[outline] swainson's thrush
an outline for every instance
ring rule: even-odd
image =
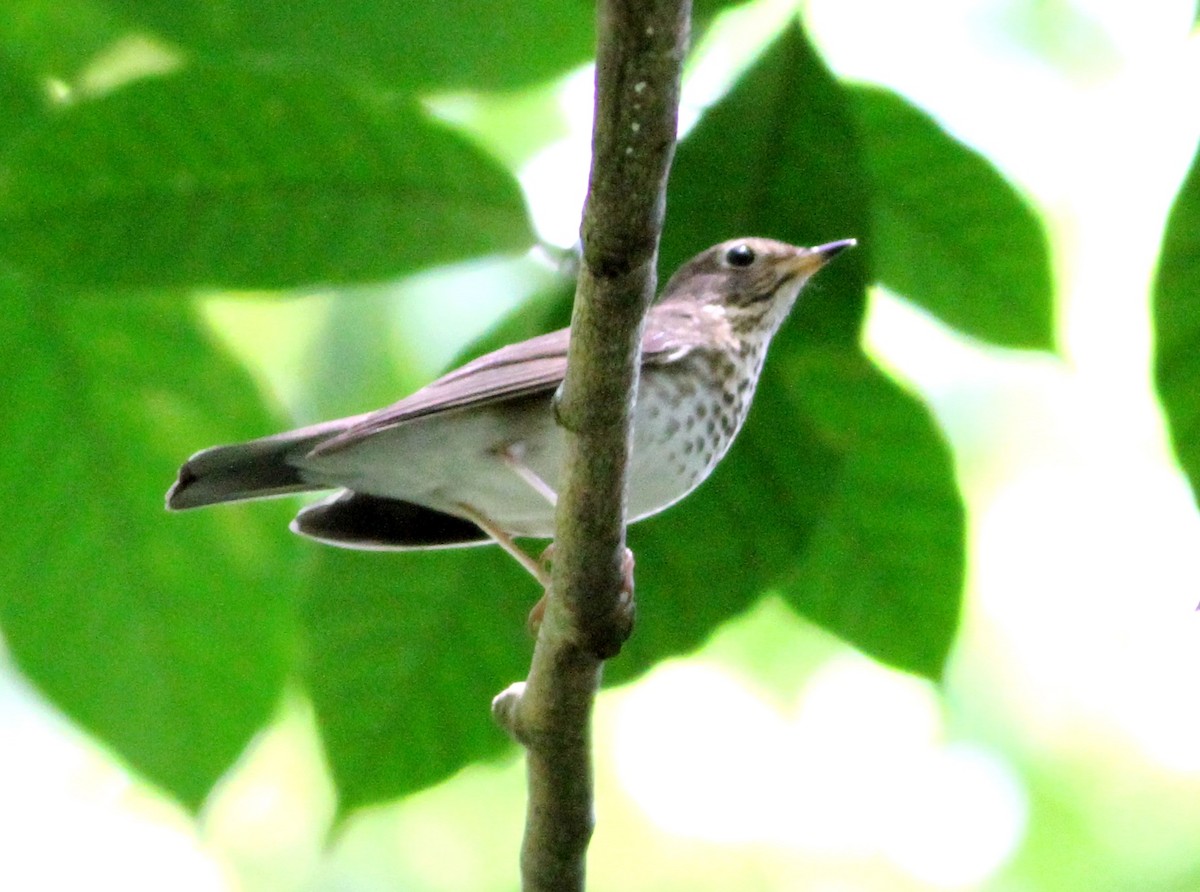
[[[513,537],[553,537],[554,503],[563,454],[564,434],[555,422],[551,399],[566,370],[569,328],[498,349],[447,374],[408,397],[382,410],[197,453],[184,464],[167,496],[167,508],[184,509],[303,491],[336,489],[331,498],[301,510],[291,525],[295,532],[332,544],[354,548],[403,549],[463,546],[497,541],[543,581],[541,566],[513,544]],[[642,341],[640,384],[633,417],[633,444],[629,475],[628,520],[635,521],[660,512],[699,486],[727,451],[747,415],[769,343],[809,278],[855,240],[841,240],[809,249],[755,237],[721,243],[694,257],[676,272],[647,316]]]

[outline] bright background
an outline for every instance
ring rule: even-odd
[[[603,694],[597,716],[599,826],[590,864],[595,889],[1120,890],[1179,892],[1200,888],[1200,716],[1193,688],[1200,673],[1198,518],[1190,492],[1172,460],[1151,386],[1148,293],[1165,215],[1200,137],[1194,98],[1200,67],[1191,0],[1058,2],[813,0],[803,9],[811,35],[840,77],[889,85],[935,115],[950,132],[987,155],[1040,211],[1050,232],[1058,286],[1058,358],[991,349],[966,341],[896,296],[874,292],[866,338],[871,354],[928,401],[953,446],[969,510],[970,552],[965,618],[954,658],[940,688],[883,668],[811,628],[769,597],[688,659],[667,662],[638,682]],[[216,792],[198,822],[137,781],[8,672],[0,681],[0,889],[80,888],[240,890],[512,889],[523,814],[523,771],[516,753],[397,803],[356,815],[323,847],[334,804],[306,705],[298,696]],[[590,72],[529,100],[560,102],[565,137],[530,160],[523,177],[544,239],[564,245],[573,241],[586,171]],[[470,296],[471,277],[501,274],[487,264],[408,282],[404,289],[457,289],[458,319],[417,300],[378,299],[413,363],[413,379],[430,376],[507,306]],[[320,296],[287,305],[212,297],[206,306],[233,347],[268,340],[249,360],[283,403],[300,398],[285,385],[311,314],[332,311]],[[730,15],[691,73],[687,102],[704,105],[792,7],[770,0]],[[448,115],[483,120],[486,110],[453,96],[436,105]]]

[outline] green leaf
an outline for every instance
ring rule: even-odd
[[[4,122],[0,130],[0,150],[19,134],[40,118],[44,111],[45,103],[39,92],[36,80],[29,72],[0,52],[0,121]]]
[[[932,678],[939,678],[957,628],[964,571],[965,510],[955,482],[951,453],[926,407],[880,373],[861,355],[845,351],[816,350],[782,359],[792,393],[816,428],[818,439],[844,457],[831,509],[824,513],[797,572],[783,588],[788,600],[804,615],[885,663]]]
[[[493,350],[548,332],[568,327],[570,323],[576,281],[564,278],[533,294],[514,311],[505,316],[481,337],[471,343],[459,353],[448,368],[453,369]]]
[[[711,480],[678,508],[631,530],[642,593],[638,631],[608,674],[611,679],[642,670],[656,658],[697,645],[716,624],[737,614],[767,588],[780,585],[801,612],[868,653],[906,669],[937,676],[954,635],[962,582],[962,512],[948,455],[921,405],[893,391],[856,351],[875,236],[868,229],[873,213],[851,105],[796,25],[783,33],[724,99],[709,110],[676,154],[662,254],[670,268],[713,242],[741,234],[763,234],[805,245],[855,235],[863,243],[821,272],[775,340],[747,426]],[[891,517],[890,491],[866,486],[879,464],[855,435],[865,419],[846,412],[840,427],[828,418],[829,407],[814,404],[807,389],[822,384],[832,405],[859,405],[861,414],[874,410],[863,394],[883,400],[894,438],[880,442],[904,456],[908,450],[930,464],[921,471],[923,506],[945,548],[923,548],[912,555],[911,574],[894,565],[893,556],[912,544],[904,528],[855,545],[853,523],[877,510]],[[830,592],[838,569],[860,560],[878,568],[856,587]],[[668,581],[670,592],[645,594],[656,578]],[[920,590],[921,573],[931,582]],[[896,607],[919,611],[904,616]]]
[[[276,533],[280,516],[269,507],[170,516],[163,510],[163,495],[183,457],[202,446],[270,428],[244,375],[199,336],[189,307],[174,297],[142,303],[39,298],[8,292],[0,316],[0,377],[6,382],[0,463],[0,497],[12,513],[0,554],[0,619],[7,644],[21,670],[65,713],[110,746],[136,769],[194,809],[272,713],[293,660],[292,552]]]
[[[503,687],[526,676],[532,648],[525,617],[542,592],[512,559],[494,547],[416,553],[389,554],[323,550],[314,573],[308,578],[304,621],[307,632],[307,679],[339,797],[339,811],[343,814],[361,806],[386,801],[440,781],[468,764],[506,752],[511,744],[490,718],[490,701]]]
[[[1153,311],[1156,345],[1155,382],[1167,420],[1172,443],[1180,464],[1188,477],[1194,493],[1200,493],[1200,156],[1198,152],[1183,183],[1168,217],[1153,292]]]
[[[396,296],[392,288],[380,288],[377,293],[355,295],[341,294],[332,302],[327,315],[304,355],[306,421],[314,422],[357,414],[390,404],[426,382],[409,370],[403,354],[403,337],[394,320]]]
[[[594,7],[579,0],[443,0],[437,3],[415,3],[408,0],[351,0],[333,6],[318,0],[113,0],[113,6],[127,15],[132,27],[157,32],[209,63],[245,60],[351,78],[366,78],[384,86],[409,91],[439,89],[508,89],[555,76],[590,59],[594,42]]]
[[[89,62],[128,33],[112,10],[101,0],[9,0],[0,4],[0,51],[12,63],[38,80],[49,78],[72,84]]]
[[[438,782],[471,763],[508,751],[511,743],[490,718],[490,698],[527,673],[533,643],[526,631],[526,615],[542,592],[506,554],[493,547],[407,553],[362,553],[303,543],[317,563],[307,578],[302,616],[306,640],[305,682],[316,710],[320,732],[338,793],[340,813],[390,800]],[[373,317],[372,305],[356,299],[336,308],[314,357],[316,398],[333,389],[327,379],[339,380],[368,365],[374,368],[366,388],[375,394],[389,387],[391,400],[405,392],[395,372],[397,358],[404,365],[403,345],[396,356],[388,343],[370,336],[361,329]],[[503,342],[529,336],[521,326],[561,311],[561,296],[552,288],[507,317],[500,327],[515,326]],[[349,345],[341,341],[348,328],[360,355],[348,357]],[[368,405],[342,406],[356,412]],[[480,342],[490,342],[496,335],[490,332]]]
[[[677,151],[668,196],[668,217],[661,248],[662,269],[672,271],[694,254],[718,242],[741,236],[767,236],[798,244],[815,244],[847,237],[859,237],[861,245],[821,273],[820,284],[809,290],[788,327],[793,335],[810,342],[856,343],[865,310],[865,293],[873,241],[869,234],[867,187],[848,98],[808,42],[798,24],[793,24],[769,47],[726,97],[709,109]]]
[[[1047,239],[1036,213],[986,159],[946,134],[933,119],[888,90],[858,87],[851,90],[863,145],[862,155],[870,172],[873,260],[877,279],[969,335],[1006,347],[1048,349],[1053,348],[1053,295]]]
[[[520,191],[510,175],[462,138],[409,107],[370,105],[332,82],[234,70],[187,69],[178,75],[141,81],[102,98],[66,108],[42,126],[32,128],[0,154],[0,262],[33,280],[86,288],[205,286],[282,288],[314,283],[341,283],[392,278],[416,269],[487,253],[523,250],[533,242]]]

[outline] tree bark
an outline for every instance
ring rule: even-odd
[[[521,859],[523,890],[584,890],[586,852],[593,826],[590,720],[604,661],[617,653],[631,630],[633,613],[632,561],[625,544],[625,514],[632,407],[638,379],[641,330],[645,313],[655,295],[657,252],[664,214],[667,177],[675,146],[680,79],[690,26],[690,0],[599,0],[592,169],[582,226],[583,257],[574,306],[568,370],[555,406],[568,443],[558,506],[552,579],[527,681],[510,686],[492,705],[497,718],[527,749],[529,804]]]

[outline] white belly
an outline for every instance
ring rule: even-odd
[[[377,434],[349,448],[306,460],[301,467],[312,480],[365,493],[419,504],[461,517],[463,504],[486,515],[512,535],[549,538],[554,532],[554,506],[503,460],[506,448],[556,492],[564,454],[564,433],[554,424],[547,395],[485,408],[439,414],[410,421]],[[740,404],[733,420],[720,392],[706,392],[696,397],[680,393],[676,378],[651,371],[644,375],[635,411],[628,514],[630,522],[657,513],[680,499],[701,483],[725,452],[745,413]],[[697,410],[684,415],[662,407],[685,398]]]

